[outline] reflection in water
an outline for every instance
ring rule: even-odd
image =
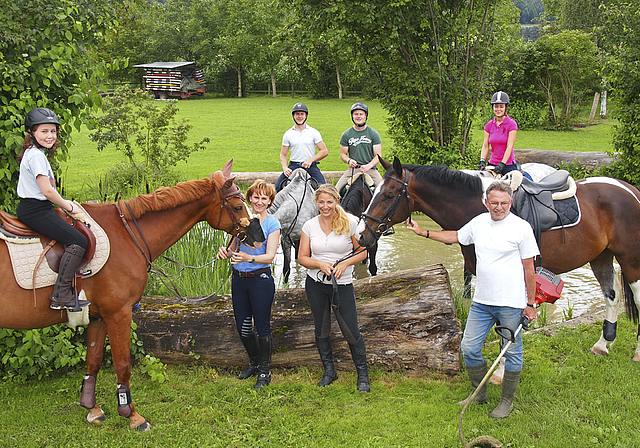
[[[442,263],[448,271],[452,281],[462,281],[463,259],[458,245],[447,245],[419,237],[412,232],[405,229],[403,225],[395,225],[395,234],[382,237],[379,242],[379,246],[377,255],[378,273],[381,274],[433,264]],[[598,284],[589,267],[585,266],[561,275],[565,283],[562,296],[554,305],[546,304],[548,319],[552,321],[562,321],[571,311],[572,317],[576,317],[603,303],[603,297]],[[304,281],[306,274],[306,269],[292,261],[289,287],[304,287]],[[423,229],[440,230],[440,226],[424,215],[413,216]],[[282,288],[282,254],[279,248],[275,261],[276,268],[275,277],[277,287]],[[364,278],[370,276],[365,265],[358,265],[355,269],[355,278]]]

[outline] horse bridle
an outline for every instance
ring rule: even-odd
[[[239,187],[236,186],[236,190],[228,194],[223,196],[222,192],[220,192],[221,204],[221,211],[225,206],[232,220],[233,225],[235,230],[237,234],[237,238],[242,242],[246,240],[248,236],[245,230],[242,229],[242,226],[239,220],[237,220],[231,206],[228,201],[234,197],[239,197],[242,201],[246,203],[246,201]],[[216,227],[219,228],[222,216],[222,213],[220,213],[218,223]]]
[[[406,197],[409,213],[409,219],[411,219],[411,212],[410,197],[408,191],[409,175],[409,171],[405,169],[405,181],[393,176],[388,177],[402,184],[402,188],[388,212],[380,219],[365,213],[361,215],[366,227],[375,236],[376,242],[389,227],[389,223],[399,207],[404,196]],[[376,231],[371,227],[366,219],[370,219],[378,224]]]

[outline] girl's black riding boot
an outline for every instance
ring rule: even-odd
[[[72,311],[81,311],[81,307],[89,306],[89,302],[85,300],[78,300],[74,283],[76,271],[80,268],[85,250],[82,246],[73,244],[66,247],[65,251],[60,260],[57,279],[53,289],[53,293],[50,297],[50,308],[56,310],[66,308]]]
[[[239,374],[237,378],[242,380],[250,377],[254,375],[258,372],[258,367],[260,359],[260,355],[258,343],[255,333],[252,332],[249,336],[240,336],[242,342],[249,357],[249,365]]]
[[[271,381],[271,376],[270,367],[273,342],[273,335],[269,334],[267,337],[258,337],[259,352],[260,360],[258,368],[256,385],[254,386],[254,390],[259,390],[263,387],[269,385]]]
[[[357,387],[358,391],[365,393],[370,391],[367,363],[366,354],[366,349],[364,341],[361,336],[360,339],[353,343],[349,343],[351,353],[357,372]]]
[[[331,337],[322,338],[316,337],[316,344],[324,369],[324,375],[317,385],[321,387],[327,386],[338,378],[335,368],[332,350]]]

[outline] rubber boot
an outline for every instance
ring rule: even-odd
[[[507,418],[513,409],[513,403],[520,379],[521,371],[511,371],[505,370],[504,377],[502,383],[502,388],[501,401],[490,415],[493,418]]]
[[[349,343],[351,353],[357,372],[357,388],[359,392],[366,393],[370,392],[370,390],[366,354],[366,349],[364,341],[362,337],[353,344]]]
[[[474,391],[475,391],[484,378],[488,371],[487,365],[487,361],[485,359],[484,363],[479,366],[471,367],[467,366],[468,375]],[[483,404],[487,403],[488,399],[487,394],[487,383],[485,382],[480,389],[474,400],[475,404]],[[465,406],[469,399],[471,395],[464,400],[457,403],[460,406]]]
[[[263,387],[269,385],[271,381],[271,376],[270,367],[273,343],[273,335],[271,334],[265,337],[258,337],[259,355],[260,359],[258,367],[257,380],[253,390],[259,390]]]
[[[237,377],[238,379],[243,380],[257,374],[260,359],[260,355],[259,348],[255,333],[252,332],[250,336],[240,336],[241,340],[246,351],[249,357],[249,364]]]
[[[320,357],[322,363],[324,367],[324,374],[322,378],[318,383],[318,387],[326,387],[338,378],[335,368],[332,350],[331,337],[322,338],[316,337],[316,344]]]
[[[84,300],[79,300],[74,285],[74,280],[76,272],[82,264],[82,257],[86,250],[79,245],[73,244],[66,247],[65,251],[60,260],[58,277],[54,286],[53,293],[50,297],[50,308],[57,310],[65,308],[75,312],[81,311],[81,307],[87,306],[91,302]]]

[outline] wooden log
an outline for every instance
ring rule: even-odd
[[[235,183],[253,183],[256,179],[261,179],[274,184],[282,172],[235,172],[231,176],[236,176]],[[339,179],[345,171],[321,171],[326,180]]]
[[[430,369],[455,375],[460,370],[460,356],[459,347],[462,334],[461,327],[455,317],[455,307],[450,288],[448,274],[442,265],[438,264],[354,281],[357,300],[359,323],[367,348],[369,363],[384,366],[391,369]],[[174,298],[143,298],[140,309],[134,312],[138,336],[142,340],[146,351],[166,362],[190,363],[195,361],[194,354],[214,365],[243,366],[249,361],[236,331],[230,295],[211,298],[196,298],[185,301]],[[272,311],[272,325],[274,336],[274,352],[272,365],[277,367],[308,366],[320,367],[319,357],[315,347],[314,326],[303,288],[277,290]],[[337,368],[353,368],[348,346],[333,317],[332,334]]]
[[[596,168],[602,165],[608,165],[614,160],[604,152],[589,152],[567,151],[537,150],[539,149],[515,149],[516,158],[521,163],[541,163],[556,167],[561,163],[571,164],[577,162],[587,168],[592,169]]]

